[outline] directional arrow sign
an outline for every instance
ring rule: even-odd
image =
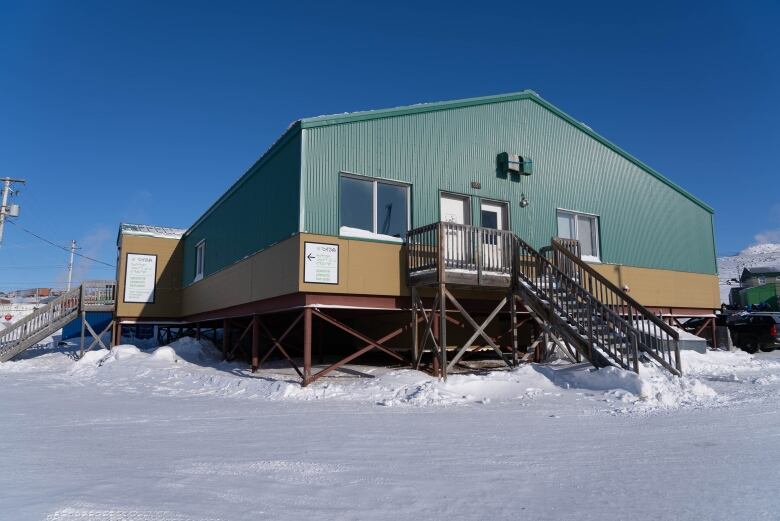
[[[305,242],[305,250],[304,254],[306,261],[304,264],[304,283],[331,284],[338,284],[339,264],[339,246],[336,244]]]

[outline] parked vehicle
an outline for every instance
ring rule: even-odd
[[[728,325],[734,345],[749,353],[755,353],[759,348],[763,351],[770,351],[780,347],[780,314],[774,313],[751,313],[747,314],[733,315],[729,321]]]
[[[692,317],[680,325],[682,329],[690,333],[701,337],[707,340],[708,344],[711,346],[713,345],[712,338],[712,329],[708,323],[713,317],[711,316],[703,316],[701,317]],[[714,318],[716,326],[726,326],[728,315],[724,314],[716,314]],[[701,327],[706,324],[704,328]]]

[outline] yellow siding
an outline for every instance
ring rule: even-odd
[[[293,237],[250,256],[230,266],[184,288],[183,295],[182,316],[188,316],[297,292],[298,286],[298,273],[299,241],[297,237]]]
[[[592,264],[591,266],[619,287],[629,286],[629,295],[645,306],[680,308],[694,308],[715,309],[721,306],[718,285],[718,277],[714,275],[634,267],[609,264]]]
[[[299,290],[303,292],[334,293],[357,295],[378,295],[389,296],[408,295],[405,272],[405,254],[401,244],[385,243],[371,241],[347,239],[308,234],[300,234],[301,251],[304,252],[303,242],[319,242],[339,245],[339,283],[335,285],[305,283],[303,277],[304,255],[299,257]]]
[[[117,316],[123,318],[136,318],[140,317],[157,318],[177,318],[181,312],[181,290],[180,285],[182,265],[182,252],[180,240],[176,239],[138,236],[123,234],[120,239],[119,248],[118,284],[117,303]],[[126,261],[128,253],[148,254],[157,255],[155,297],[155,302],[147,304],[137,303],[125,303],[124,298]]]

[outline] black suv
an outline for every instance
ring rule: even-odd
[[[747,314],[734,315],[727,321],[733,344],[748,353],[755,353],[759,348],[763,351],[771,351],[776,348],[780,348],[780,314],[774,313],[753,313]]]

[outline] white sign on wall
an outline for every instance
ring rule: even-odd
[[[127,253],[124,294],[124,302],[131,303],[153,303],[155,298],[156,255],[150,255]]]
[[[336,244],[305,242],[304,261],[304,283],[338,284],[339,260],[339,246]]]

